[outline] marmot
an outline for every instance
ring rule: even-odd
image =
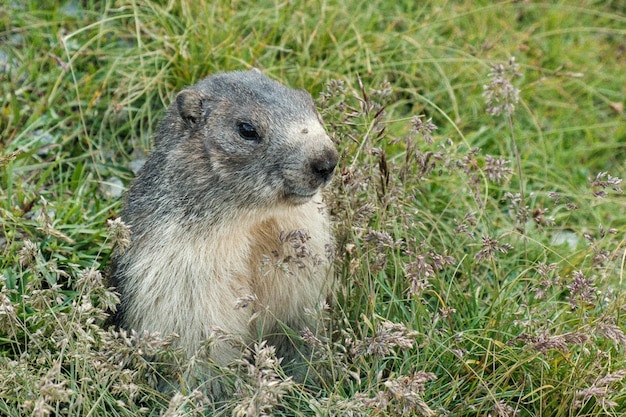
[[[154,149],[125,196],[120,218],[132,229],[130,246],[113,257],[112,280],[121,296],[121,303],[113,321],[122,328],[179,335],[178,343],[192,356],[217,327],[249,343],[262,337],[275,346],[279,355],[289,356],[295,353],[292,342],[281,329],[283,325],[297,331],[316,326],[311,314],[329,294],[331,281],[331,262],[326,255],[333,242],[329,221],[321,196],[321,188],[329,182],[338,161],[338,154],[322,123],[311,96],[305,91],[291,89],[269,78],[258,70],[215,74],[179,92],[154,135]],[[227,342],[218,342],[211,347],[210,358],[225,365],[241,354]],[[246,306],[244,300],[255,300]]]

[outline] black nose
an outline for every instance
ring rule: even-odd
[[[322,156],[311,161],[311,169],[316,178],[322,183],[327,183],[331,178],[338,161],[338,153],[334,149],[326,150]]]

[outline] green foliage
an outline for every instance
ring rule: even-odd
[[[302,1],[71,1],[65,2],[2,2],[0,15],[0,411],[7,415],[202,415],[207,414],[271,415],[618,416],[626,412],[625,307],[626,206],[620,184],[626,173],[626,125],[624,118],[626,19],[623,2],[537,3],[528,2]],[[326,197],[336,226],[337,297],[325,337],[302,336],[315,348],[312,370],[320,373],[316,384],[299,384],[285,379],[268,346],[258,345],[237,369],[216,369],[216,375],[238,393],[227,403],[212,403],[201,391],[160,393],[156,388],[164,375],[180,374],[189,366],[166,337],[109,332],[101,327],[116,298],[102,278],[112,249],[124,239],[108,221],[120,211],[120,192],[133,177],[133,163],[149,150],[152,132],[176,91],[208,74],[255,66],[288,85],[311,91],[343,157]]]

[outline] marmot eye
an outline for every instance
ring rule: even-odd
[[[238,123],[238,131],[240,136],[245,140],[258,141],[260,140],[260,136],[255,127],[249,123],[245,122]]]

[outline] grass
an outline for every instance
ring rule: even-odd
[[[274,415],[619,416],[626,412],[626,283],[626,201],[619,182],[626,174],[626,124],[624,119],[626,48],[624,2],[435,2],[273,1],[159,2],[136,0],[127,4],[94,0],[81,2],[4,2],[0,8],[0,277],[0,411],[8,416],[85,415]],[[282,375],[272,362],[247,359],[251,375],[224,369],[221,377],[239,388],[239,395],[224,403],[211,403],[201,392],[159,393],[152,382],[183,357],[160,336],[112,333],[100,327],[116,297],[103,278],[116,236],[107,224],[120,210],[119,188],[132,180],[131,163],[149,150],[152,132],[176,91],[207,74],[255,66],[288,85],[311,91],[343,156],[328,197],[337,235],[337,302],[329,319],[329,337],[308,341],[317,347],[316,361],[326,376],[317,387],[286,383],[280,392],[267,392],[255,375]],[[501,115],[489,114],[485,86],[520,90]],[[514,56],[519,77],[512,73],[509,58]],[[272,353],[259,345],[258,358]]]

